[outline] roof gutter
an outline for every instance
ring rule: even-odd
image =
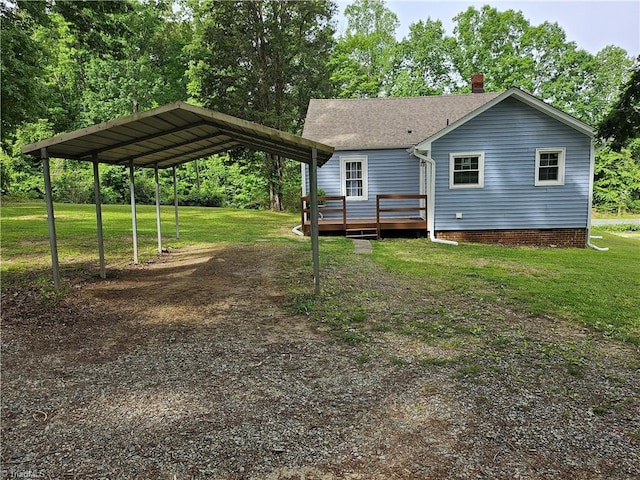
[[[419,159],[424,161],[429,165],[430,171],[428,175],[427,202],[427,224],[430,240],[435,243],[440,243],[457,246],[458,242],[449,240],[439,239],[435,237],[435,187],[435,161],[428,155],[428,151],[421,153],[414,148],[410,149],[411,154]],[[427,155],[422,154],[427,152]]]

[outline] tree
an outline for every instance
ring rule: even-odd
[[[630,142],[628,147],[624,147],[617,151],[608,146],[599,151],[596,156],[595,166],[594,195],[594,204],[603,210],[616,211],[619,215],[626,211],[640,211],[640,138],[636,138],[634,141]]]
[[[592,74],[579,98],[582,101],[577,104],[585,109],[577,112],[577,116],[590,125],[597,126],[604,118],[621,94],[621,90],[630,71],[633,67],[633,60],[623,48],[611,45],[605,47],[592,57],[593,67]]]
[[[388,95],[392,88],[393,62],[397,46],[395,32],[399,24],[397,16],[386,8],[383,0],[357,0],[344,9],[348,25],[344,36],[339,39],[329,64],[332,71],[331,79],[335,85],[337,96],[342,98],[359,97],[374,97]]]
[[[598,137],[612,140],[611,147],[618,151],[628,142],[632,139],[640,137],[640,56],[638,56],[633,70],[618,99],[612,106],[610,111],[598,126]]]
[[[452,57],[458,80],[458,90],[468,91],[470,74],[482,72],[485,76],[485,89],[489,91],[500,91],[513,86],[525,89],[545,101],[589,124],[596,124],[617,93],[619,82],[631,62],[623,48],[608,46],[595,56],[581,49],[573,42],[569,42],[563,29],[556,23],[545,22],[533,27],[520,11],[509,10],[501,12],[491,6],[485,6],[480,10],[470,7],[455,17]]]
[[[2,54],[0,56],[0,76],[2,80],[0,84],[2,143],[2,149],[7,150],[11,138],[15,131],[26,118],[37,119],[46,111],[46,96],[38,80],[42,63],[42,55],[35,39],[32,38],[32,32],[40,22],[46,21],[43,4],[39,2],[19,2],[13,5],[7,2],[0,2],[0,18]]]
[[[3,163],[10,177],[5,185],[4,195],[9,193],[28,198],[43,198],[44,192],[44,184],[41,167],[41,162],[29,156],[22,155],[20,151],[21,146],[47,138],[53,135],[53,126],[49,121],[42,119],[35,122],[24,123],[18,127],[12,136],[12,142],[6,152],[8,156]]]
[[[206,107],[289,132],[299,132],[310,98],[326,97],[330,92],[330,84],[325,69],[333,43],[334,27],[330,19],[336,7],[328,1],[305,2],[256,0],[228,2],[194,1],[190,3],[193,12],[194,36],[188,49],[191,59],[187,74],[189,79],[188,88],[190,95]],[[282,210],[283,187],[286,164],[285,159],[274,155],[265,155],[262,170],[268,184],[271,209]]]
[[[425,21],[420,21],[410,25],[408,37],[399,44],[400,64],[396,66],[396,71],[390,92],[392,96],[401,96],[440,95],[451,89],[452,84],[451,71],[451,42],[447,40],[441,20],[434,21],[429,18]]]
[[[39,79],[47,98],[47,107],[46,118],[52,122],[57,132],[67,131],[86,126],[95,122],[85,114],[84,94],[88,89],[97,87],[87,84],[87,74],[89,65],[97,58],[111,57],[135,59],[136,55],[127,55],[126,49],[132,44],[136,45],[137,39],[130,38],[130,20],[136,17],[134,7],[138,4],[128,0],[115,2],[102,0],[89,2],[64,2],[48,0],[46,4],[47,13],[46,22],[41,22],[32,35],[43,57]],[[147,8],[152,8],[147,4],[140,4]]]
[[[520,11],[509,10],[502,12],[485,4],[480,11],[472,7],[454,17],[453,62],[458,78],[458,90],[469,91],[471,74],[482,73],[485,77],[485,89],[489,91],[498,91],[513,86],[518,86],[530,89],[532,82],[530,78],[534,70],[533,59],[529,53],[529,44],[525,40],[530,24]]]
[[[135,3],[130,10],[120,15],[122,22],[126,27],[126,43],[116,49],[114,53],[95,54],[87,63],[85,69],[86,86],[82,92],[83,122],[89,124],[106,120],[131,113],[134,109],[142,111],[167,103],[187,99],[185,73],[188,63],[183,50],[190,38],[190,31],[188,25],[176,18],[169,3],[162,2]]]
[[[112,1],[108,0],[97,0],[80,2],[74,1],[62,1],[48,0],[52,14],[60,14],[68,24],[72,34],[77,41],[77,45],[94,55],[100,55],[109,54],[114,56],[125,57],[127,46],[127,35],[130,31],[128,23],[123,21],[126,16],[135,10],[136,3],[131,0]],[[149,5],[154,5],[152,0]]]
[[[602,208],[610,210],[616,210],[620,214],[626,210],[639,211],[640,207],[640,57],[639,55],[628,79],[624,84],[618,97],[606,115],[598,125],[597,136],[609,143],[597,153],[595,165],[594,198],[594,203]]]
[[[82,107],[81,99],[85,84],[84,64],[89,56],[88,47],[80,44],[73,31],[72,25],[59,13],[51,12],[47,18],[47,22],[39,25],[33,32],[32,37],[35,41],[42,56],[42,64],[38,76],[39,83],[47,98],[45,116],[58,132],[71,130],[84,126],[79,118]],[[39,118],[24,118],[25,122],[36,122]]]

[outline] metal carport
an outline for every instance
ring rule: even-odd
[[[93,163],[100,273],[102,278],[106,277],[105,268],[98,163],[129,166],[131,195],[134,259],[137,264],[137,233],[134,188],[134,168],[154,168],[156,184],[156,205],[159,252],[162,248],[158,175],[158,168],[173,168],[175,193],[175,169],[177,165],[218,153],[241,147],[262,151],[310,164],[311,221],[312,225],[311,235],[314,281],[314,292],[319,292],[318,226],[317,205],[317,168],[327,162],[333,153],[333,147],[251,122],[183,102],[175,102],[154,109],[105,122],[47,139],[22,147],[22,153],[41,158],[43,165],[44,180],[54,283],[59,289],[60,279],[55,222],[52,197],[49,161],[50,157],[82,161],[89,161]],[[176,195],[175,202],[177,227],[178,223],[178,205]]]

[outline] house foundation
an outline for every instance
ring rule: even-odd
[[[553,246],[582,248],[586,247],[587,241],[587,229],[581,228],[569,228],[567,229],[537,229],[491,230],[459,231],[436,231],[436,238],[462,242],[509,245]]]

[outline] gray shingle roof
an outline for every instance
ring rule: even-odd
[[[474,94],[392,98],[350,99],[314,99],[310,101],[302,136],[305,138],[333,146],[338,149],[408,148],[431,136],[500,95],[500,93],[477,93]]]

